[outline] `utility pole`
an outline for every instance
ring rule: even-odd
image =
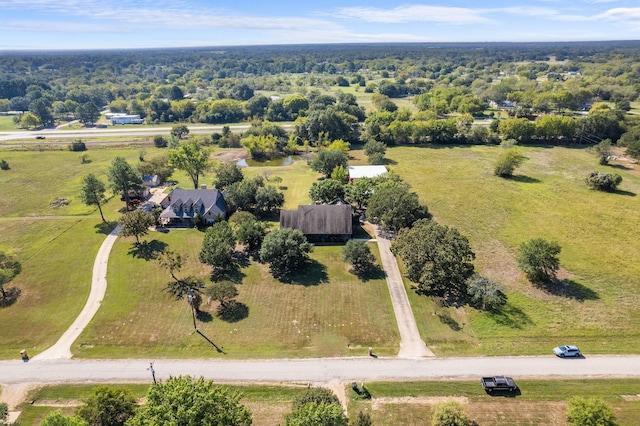
[[[193,320],[193,325],[195,330],[197,331],[197,326],[196,322],[195,309],[193,305],[193,300],[194,298],[192,289],[189,289],[187,298],[190,306]]]
[[[157,384],[155,375],[155,371],[153,366],[154,362],[150,362],[150,367],[146,370],[150,370],[152,375],[154,385],[156,385]]]

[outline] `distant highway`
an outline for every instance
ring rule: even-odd
[[[48,129],[37,131],[5,132],[0,132],[0,141],[29,141],[35,143],[45,143],[49,139],[57,140],[62,139],[82,139],[120,137],[141,137],[161,135],[165,136],[169,136],[172,127],[147,127],[143,126],[139,128],[122,128],[112,127],[107,129],[101,128],[97,128],[77,130],[68,130],[63,128],[55,129]],[[195,126],[189,128],[191,134],[209,134],[222,131],[223,125],[215,126]],[[250,125],[229,125],[231,132],[243,132],[250,128]],[[281,126],[288,130],[294,126],[291,124],[285,124]],[[44,136],[44,139],[35,139],[40,136]]]

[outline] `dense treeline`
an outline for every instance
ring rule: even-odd
[[[169,122],[228,123],[252,120],[277,122],[296,121],[297,142],[342,139],[350,142],[375,140],[387,143],[495,143],[498,137],[522,142],[598,142],[608,138],[614,143],[634,125],[624,114],[636,99],[640,88],[640,42],[554,43],[513,43],[313,45],[135,50],[115,51],[4,53],[0,58],[0,111],[23,111],[19,125],[34,128],[73,118],[92,124],[98,117],[100,109],[139,115],[148,123]],[[504,120],[485,130],[470,126],[474,117],[492,118],[486,114],[489,106],[497,110],[504,108],[514,120]],[[342,93],[341,89],[351,85],[371,95],[376,110],[365,111],[351,94]],[[393,99],[411,96],[418,113],[398,108]],[[582,109],[584,116],[594,104],[599,106],[585,117],[569,118]],[[266,97],[265,92],[276,92],[280,97]]]

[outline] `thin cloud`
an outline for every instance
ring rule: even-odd
[[[437,22],[453,24],[486,23],[492,22],[482,15],[479,11],[467,8],[418,5],[413,5],[409,6],[401,6],[390,9],[384,9],[369,7],[347,7],[338,9],[336,14],[344,18],[348,18],[357,19],[368,22],[390,23],[423,22]]]
[[[595,18],[608,20],[615,21],[633,21],[640,20],[640,8],[614,8],[606,11],[596,16]]]

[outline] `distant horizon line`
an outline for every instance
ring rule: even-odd
[[[222,45],[165,46],[143,47],[86,48],[0,48],[0,55],[6,54],[29,53],[50,53],[117,52],[151,51],[156,50],[177,50],[184,49],[188,50],[217,49],[256,48],[322,46],[368,46],[435,45],[551,45],[572,44],[579,45],[618,43],[623,44],[640,43],[640,39],[612,39],[608,40],[591,40],[527,41],[425,41],[403,42],[327,42],[254,44]]]

